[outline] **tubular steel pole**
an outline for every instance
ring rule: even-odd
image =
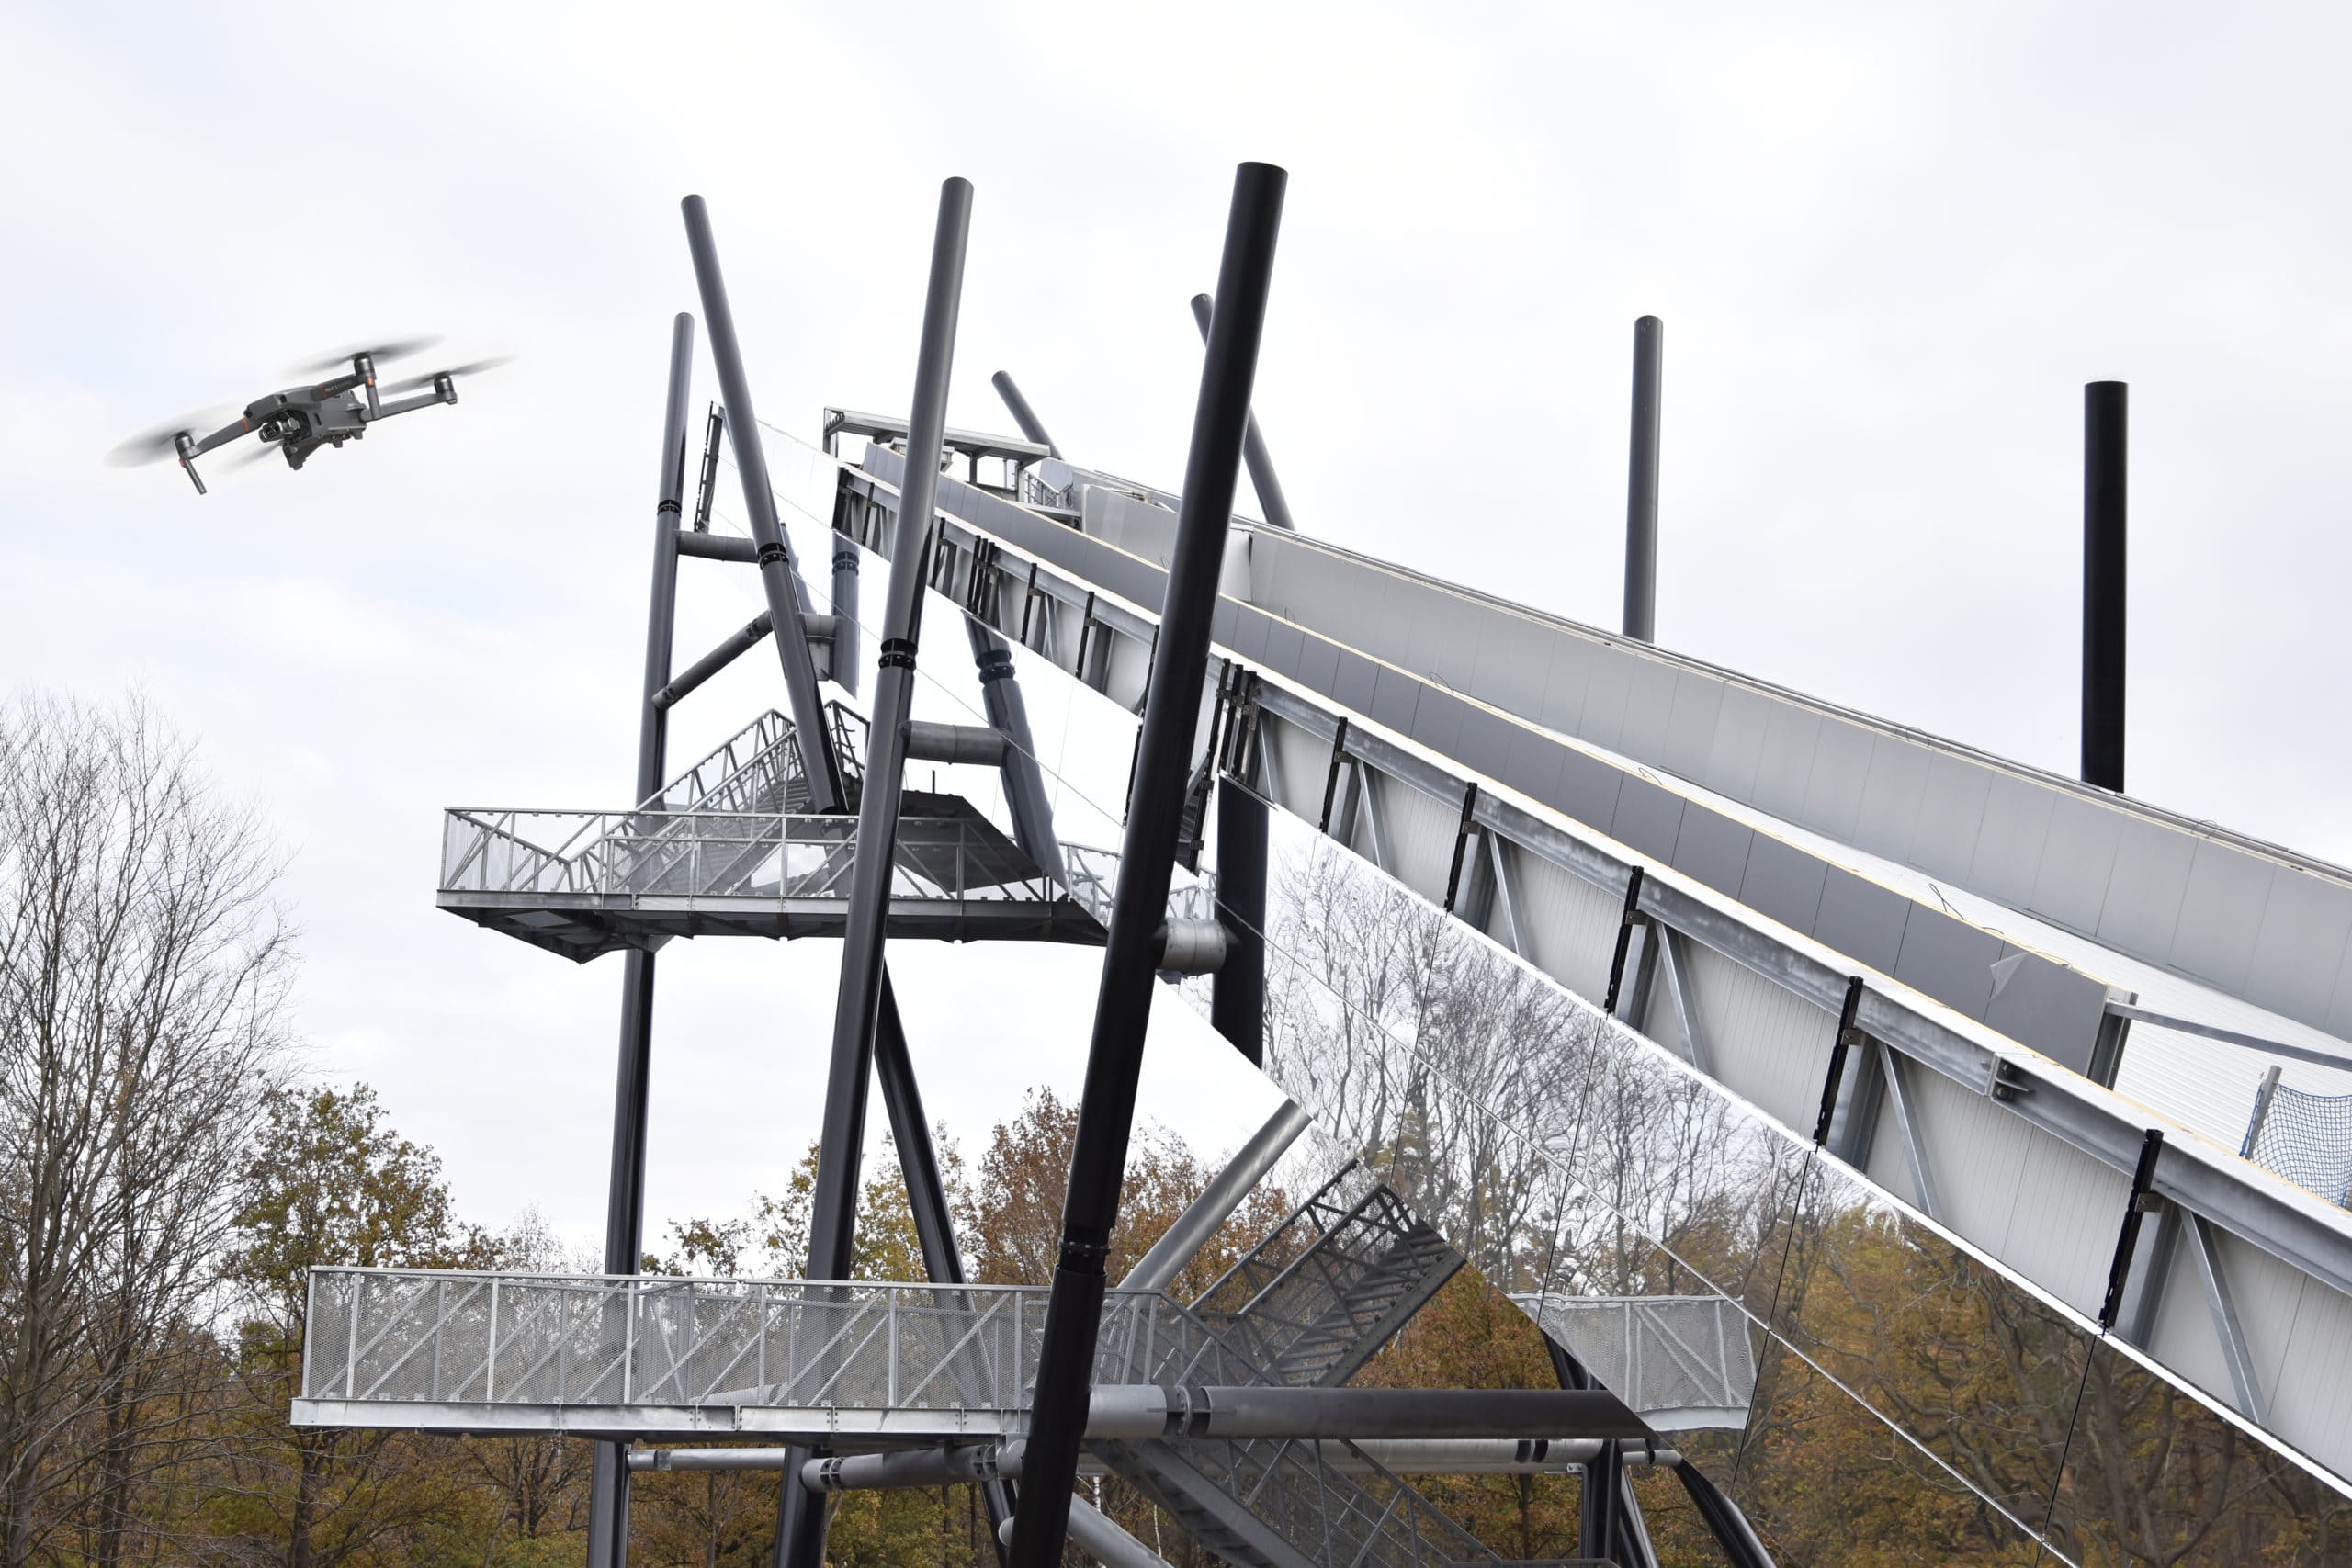
[[[878,665],[842,944],[842,962],[810,1221],[808,1280],[833,1280],[849,1279],[853,1259],[858,1165],[884,979],[884,947],[929,535],[933,511],[972,197],[970,183],[952,177],[942,187],[920,347],[896,536],[887,582]],[[775,1561],[778,1568],[818,1568],[823,1551],[823,1509],[788,1472],[783,1483]]]
[[[1218,281],[1221,300],[1205,355],[1141,733],[1066,1198],[1063,1234],[1044,1328],[1012,1555],[1013,1568],[1054,1568],[1061,1562],[1104,1292],[1107,1243],[1115,1222],[1155,978],[1157,934],[1164,920],[1208,657],[1210,630],[1267,301],[1286,175],[1275,166],[1249,162],[1238,169]]]
[[[1626,637],[1645,642],[1655,641],[1659,452],[1662,385],[1663,322],[1658,317],[1645,315],[1635,322],[1623,632]]]
[[[963,1284],[966,1276],[931,1133],[888,970],[883,975],[874,1059],[928,1276],[933,1284]],[[994,1534],[1012,1514],[1012,1489],[1007,1483],[991,1478],[979,1481],[990,1527],[990,1542],[1001,1561],[1006,1551]]]
[[[642,804],[661,789],[665,763],[667,711],[654,700],[668,682],[673,642],[677,549],[687,446],[687,403],[692,379],[695,320],[682,311],[673,321],[664,431],[658,484],[634,799]],[[653,953],[633,949],[625,954],[604,1267],[606,1274],[636,1274],[641,1262],[650,1035],[655,975]],[[625,1442],[596,1443],[592,1464],[588,1551],[589,1568],[619,1568],[626,1557],[629,1491]]]
[[[990,382],[1027,440],[1046,446],[1051,457],[1059,460],[1062,454],[1009,374],[1001,370],[992,375]]]
[[[1050,799],[1045,788],[1023,700],[1008,643],[977,616],[967,615],[965,621],[989,723],[1006,736],[1008,746],[1001,772],[1017,846],[1057,883],[1066,882],[1066,872],[1055,830]]]
[[[1268,524],[1286,531],[1296,532],[1284,494],[1253,412],[1244,426],[1243,457]],[[1191,307],[1204,344],[1209,341],[1214,313],[1214,296],[1199,293],[1191,299]]]
[[[831,670],[835,682],[854,695],[858,688],[857,666],[861,649],[858,619],[861,581],[859,547],[854,541],[837,535],[834,539],[831,561],[831,606],[836,624],[831,652]]]
[[[2085,451],[2081,776],[2085,782],[2120,793],[2125,788],[2125,745],[2127,549],[2128,386],[2120,381],[2089,382],[2085,388]]]
[[[706,206],[699,195],[689,195],[681,205],[729,430],[736,433],[734,446],[763,585],[815,810],[826,814],[842,808],[843,796],[828,732],[813,660],[805,636],[791,636],[788,629],[798,626],[801,606],[788,543],[776,514],[764,453]]]

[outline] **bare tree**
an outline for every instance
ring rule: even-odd
[[[198,1363],[185,1328],[198,1318],[230,1218],[234,1173],[263,1094],[285,1057],[278,1016],[289,964],[288,934],[272,896],[279,867],[254,813],[218,797],[185,744],[139,699],[109,710],[23,696],[0,712],[0,1565],[22,1568],[63,1521],[58,1499],[79,1494],[92,1557],[108,1568],[122,1559],[138,1487],[168,1459],[160,1450],[188,1402],[158,1396],[166,1369]]]

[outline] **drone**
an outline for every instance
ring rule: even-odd
[[[119,467],[176,457],[199,495],[209,493],[195,459],[252,434],[261,444],[247,453],[244,461],[257,460],[274,447],[282,453],[288,468],[299,471],[314,452],[364,437],[368,427],[383,420],[438,403],[458,403],[457,380],[508,363],[503,356],[457,365],[379,387],[377,364],[415,355],[437,343],[437,338],[421,337],[352,347],[296,367],[293,373],[314,375],[341,372],[317,383],[275,391],[245,406],[239,416],[205,434],[198,431],[222,416],[223,411],[206,409],[135,436],[119,446],[107,460]]]

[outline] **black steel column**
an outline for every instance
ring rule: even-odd
[[[1657,564],[1657,528],[1662,373],[1663,324],[1659,318],[1645,315],[1635,322],[1623,629],[1625,636],[1645,642],[1654,642]]]
[[[805,635],[791,635],[801,626],[798,573],[792,564],[788,542],[776,513],[762,440],[705,203],[698,195],[689,195],[682,204],[692,256],[735,453],[765,599],[815,809],[821,813],[840,809],[843,799],[811,655]]]
[[[1141,731],[1069,1179],[1062,1238],[1044,1330],[1011,1558],[1017,1568],[1057,1568],[1062,1558],[1104,1292],[1107,1243],[1116,1221],[1147,1025],[1156,984],[1157,934],[1163,924],[1206,672],[1210,631],[1268,295],[1286,175],[1275,166],[1250,162],[1238,170],[1220,269],[1217,310],[1205,355]]]
[[[2085,782],[2120,793],[2125,788],[2128,388],[2122,381],[2087,383],[2085,389],[2084,560],[2081,728],[2081,776]]]
[[[667,710],[653,700],[668,682],[673,652],[677,553],[675,543],[683,498],[695,323],[693,316],[681,312],[673,321],[665,423],[658,484],[634,799],[641,805],[662,789],[665,762]],[[653,953],[631,949],[625,954],[604,1269],[608,1275],[635,1275],[640,1268],[650,1072],[650,1041],[655,976]],[[601,1442],[594,1447],[592,1467],[588,1551],[589,1568],[618,1568],[626,1560],[629,1486],[625,1443]]]
[[[810,1220],[808,1280],[847,1280],[852,1272],[859,1162],[884,978],[884,948],[930,527],[933,512],[972,195],[969,182],[952,177],[942,187],[908,437],[905,469],[881,626],[881,641],[843,938],[842,969]],[[776,1568],[818,1568],[823,1553],[823,1506],[800,1485],[797,1465],[785,1472],[775,1555]]]
[[[1059,459],[1062,454],[1009,374],[1001,370],[992,375],[991,383],[1026,439],[1047,447],[1050,457]]]
[[[966,1278],[950,1209],[892,986],[886,968],[883,977],[874,1055],[876,1068],[909,1197],[928,1279],[934,1284],[963,1284]],[[1000,1479],[979,1483],[989,1521],[991,1545],[1001,1562],[1007,1554],[996,1533],[1012,1512],[1012,1486]]]
[[[1212,978],[1211,1022],[1253,1066],[1262,1066],[1265,971],[1265,928],[1269,869],[1269,818],[1266,804],[1248,790],[1220,776],[1216,802],[1217,824],[1216,890],[1218,919],[1226,932],[1226,956]]]
[[[1253,412],[1244,427],[1243,456],[1255,491],[1264,512],[1266,523],[1287,531],[1296,532],[1284,494]],[[1207,294],[1193,295],[1190,304],[1204,344],[1209,341],[1214,313],[1214,297]]]

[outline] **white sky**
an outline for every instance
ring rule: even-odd
[[[1169,485],[1180,477],[1200,351],[1184,300],[1212,281],[1234,163],[1261,157],[1293,173],[1257,404],[1296,513],[1317,535],[1601,625],[1617,615],[1631,320],[1647,310],[1668,323],[1659,638],[1669,647],[2052,768],[2074,766],[2081,383],[2126,378],[2134,398],[2131,781],[2136,795],[2341,861],[2352,858],[2343,707],[2352,337],[2341,6],[1214,7],[261,7],[244,15],[19,5],[0,11],[0,660],[8,682],[106,695],[142,683],[287,833],[306,955],[301,1019],[322,1072],[377,1083],[401,1129],[440,1148],[467,1213],[500,1224],[531,1202],[575,1235],[601,1224],[618,964],[574,967],[434,911],[430,886],[445,805],[620,805],[631,770],[644,570],[670,314],[695,304],[676,200],[709,198],[763,416],[813,435],[820,406],[905,407],[938,180],[959,173],[978,186],[952,422],[1008,429],[986,376],[1009,368],[1075,458]],[[836,950],[705,942],[663,954],[651,1214],[728,1212],[787,1168],[814,1128]],[[198,501],[170,468],[101,469],[114,442],[197,403],[258,396],[290,361],[355,338],[425,330],[521,363],[296,475],[259,466]],[[893,957],[931,1100],[971,1153],[1033,1081],[1074,1089],[1094,983],[1091,953],[908,949]],[[1260,1111],[1187,1021],[1153,1050],[1153,1102],[1201,1143],[1233,1143]],[[776,697],[759,657],[680,713],[671,754],[683,764]],[[690,562],[682,659],[749,613],[722,570]]]

